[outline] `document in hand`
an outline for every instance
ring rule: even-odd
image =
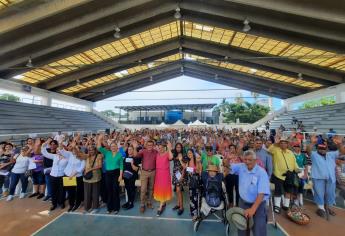
[[[77,184],[76,177],[72,177],[70,180],[70,177],[63,177],[63,186],[67,187],[70,186],[76,186]]]

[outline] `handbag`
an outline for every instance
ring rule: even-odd
[[[93,175],[93,171],[89,171],[83,175],[84,179],[88,180],[92,179]],[[97,158],[97,155],[94,159],[93,163],[91,167],[92,169],[94,166],[95,162]]]
[[[300,184],[299,178],[297,172],[293,171],[290,171],[284,154],[283,155],[283,151],[282,154],[287,167],[288,171],[282,175],[286,177],[284,183],[288,186],[294,186],[292,187],[298,188]]]

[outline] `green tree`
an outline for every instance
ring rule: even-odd
[[[262,118],[269,112],[269,107],[264,106],[257,104],[252,104],[248,102],[244,102],[243,104],[235,103],[229,103],[224,100],[221,104],[214,108],[216,111],[218,110],[222,112],[222,116],[226,119],[223,120],[227,123],[234,122],[238,119],[243,123],[253,123]]]
[[[18,102],[20,101],[20,97],[16,96],[12,94],[5,93],[1,95],[0,96],[0,100],[4,100]]]
[[[323,97],[319,99],[307,101],[302,104],[299,108],[300,109],[308,109],[317,107],[322,106],[330,105],[335,104],[335,100],[334,96],[329,96],[331,97]]]
[[[114,111],[110,110],[105,110],[100,112],[102,113],[102,114],[107,117],[112,118],[117,118],[119,117],[119,113],[115,113]]]

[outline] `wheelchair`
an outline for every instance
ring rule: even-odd
[[[206,200],[203,196],[203,191],[201,186],[197,191],[198,199],[198,204],[197,217],[193,227],[196,233],[199,229],[200,225],[204,220],[213,215],[214,216],[225,226],[225,235],[228,236],[230,235],[230,226],[226,218],[226,213],[228,204],[228,200],[226,192],[225,184],[222,181],[222,199],[221,204],[217,207],[211,207],[207,204]]]

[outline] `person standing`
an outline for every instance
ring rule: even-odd
[[[172,152],[173,154],[173,164],[174,162],[172,180],[173,184],[176,189],[177,201],[177,205],[172,209],[174,210],[178,210],[177,215],[182,215],[184,211],[183,202],[183,196],[182,191],[183,187],[187,185],[187,181],[185,171],[185,163],[183,163],[183,147],[181,143],[176,143],[175,148]]]
[[[127,149],[127,153],[123,161],[124,161],[124,172],[123,176],[126,190],[127,194],[128,200],[122,207],[123,208],[127,210],[128,210],[134,207],[135,195],[136,190],[135,186],[135,182],[138,177],[139,163],[140,159],[138,159],[134,158],[137,153],[137,152],[133,150],[136,150],[137,146],[136,141],[132,141],[130,146]]]
[[[244,152],[242,159],[244,163],[234,164],[231,165],[231,173],[239,175],[239,190],[240,196],[239,207],[245,209],[244,213],[247,218],[253,217],[254,224],[252,230],[254,236],[267,236],[267,221],[266,202],[269,198],[270,194],[270,185],[268,176],[265,170],[256,164],[256,153],[250,150]],[[242,236],[246,235],[246,231],[239,230],[237,235]]]
[[[65,208],[65,203],[64,205],[65,197],[65,192],[63,186],[63,181],[64,171],[67,165],[68,161],[68,159],[61,155],[59,150],[62,148],[62,144],[59,144],[59,148],[57,152],[57,154],[52,154],[47,151],[48,145],[52,140],[50,137],[46,142],[42,144],[41,151],[42,155],[54,161],[53,162],[52,168],[50,174],[50,179],[52,190],[51,195],[52,193],[52,205],[50,209],[51,211],[55,210],[58,204],[60,205],[62,209]]]
[[[172,188],[170,172],[170,162],[173,158],[172,150],[172,146],[170,142],[166,143],[162,142],[158,144],[159,151],[156,158],[156,172],[154,186],[154,191],[153,195],[155,200],[160,202],[160,205],[157,211],[157,216],[160,216],[163,212],[166,206],[166,202],[172,198]]]
[[[296,205],[303,206],[303,194],[305,182],[307,181],[308,172],[307,167],[307,159],[305,154],[301,152],[301,145],[297,143],[295,143],[293,147],[293,152],[295,156],[298,167],[302,170],[303,168],[303,173],[301,173],[299,174],[300,178],[299,177],[300,183],[298,189],[298,193],[296,201],[295,200]]]
[[[272,183],[275,185],[274,196],[274,211],[279,214],[281,211],[281,202],[283,196],[283,209],[286,210],[290,207],[290,199],[295,192],[296,194],[296,189],[285,183],[286,175],[287,171],[294,171],[298,172],[298,166],[294,155],[292,151],[288,149],[288,143],[287,139],[276,136],[274,145],[271,145],[268,151],[272,154],[273,168],[273,173],[271,179]]]
[[[272,157],[268,151],[263,148],[263,142],[260,138],[256,138],[254,144],[254,150],[256,154],[257,160],[259,159],[262,164],[262,166],[266,171],[269,177],[270,178],[272,174],[273,170]]]
[[[140,212],[143,213],[145,212],[146,203],[148,208],[153,209],[152,201],[153,195],[153,189],[155,177],[156,169],[156,159],[158,152],[158,151],[154,149],[154,141],[150,140],[146,142],[146,145],[144,149],[139,151],[136,158],[140,158],[142,159],[141,182],[141,193],[140,198],[141,201]]]
[[[342,144],[342,138],[338,136],[333,137],[333,142],[337,145],[338,149],[337,151],[327,151],[327,144],[318,144],[318,138],[315,136],[311,136],[311,144],[307,146],[307,152],[311,157],[312,164],[311,175],[313,183],[314,196],[314,200],[318,208],[316,212],[321,218],[326,216],[325,208],[325,204],[327,205],[329,214],[334,216],[335,212],[329,207],[335,205],[335,199],[336,177],[335,171],[336,169],[336,160],[339,155],[339,153],[344,154],[345,152],[345,148]],[[313,151],[313,147],[317,144],[317,151]]]
[[[51,191],[50,173],[52,168],[53,162],[54,161],[50,159],[44,156],[43,162],[44,170],[45,180],[47,191],[46,191],[47,193],[45,197],[44,196],[43,201],[48,201],[51,197],[52,193],[51,195],[52,189]],[[50,146],[47,150],[48,152],[52,154],[56,154],[57,149],[58,145],[58,141],[56,140],[52,140],[49,145]]]
[[[122,179],[123,169],[123,159],[121,154],[118,150],[118,146],[114,142],[110,144],[110,150],[104,147],[102,147],[102,143],[104,138],[104,134],[100,134],[97,141],[97,149],[103,154],[105,159],[106,175],[106,180],[107,202],[107,214],[114,212],[114,214],[118,214],[120,208],[119,185]],[[108,145],[103,145],[106,146]]]

